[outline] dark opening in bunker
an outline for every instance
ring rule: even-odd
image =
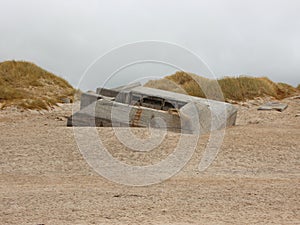
[[[167,111],[170,109],[179,109],[182,105],[177,104],[177,102],[172,102],[163,98],[151,96],[148,96],[144,97],[140,97],[140,98],[138,101],[137,98],[132,98],[135,100],[134,105],[141,106],[149,108],[151,108],[159,110]],[[134,97],[136,97],[135,95]]]

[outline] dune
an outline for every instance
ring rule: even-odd
[[[226,100],[242,101],[249,100],[259,97],[272,97],[276,99],[282,99],[299,94],[299,86],[296,88],[288,84],[282,83],[276,83],[265,77],[251,77],[247,76],[231,77],[225,77],[221,79],[215,80],[210,79],[193,74],[181,71],[177,71],[175,74],[167,76],[162,79],[148,81],[144,86],[166,90],[180,93],[184,93],[194,96],[219,100],[225,99]]]
[[[0,97],[1,109],[10,106],[14,106],[27,109],[46,109],[55,105],[67,99],[72,100],[75,90],[66,80],[47,71],[30,62],[18,61],[8,61],[0,63]]]

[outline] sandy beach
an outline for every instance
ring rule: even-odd
[[[72,104],[64,104],[49,112],[21,111],[11,108],[0,111],[0,148],[1,156],[0,165],[1,169],[0,182],[0,224],[124,224],[300,224],[300,118],[296,115],[300,113],[300,99],[284,99],[289,106],[285,111],[258,111],[255,102],[237,106],[239,108],[236,126],[227,128],[223,143],[216,159],[205,172],[199,172],[197,168],[208,139],[209,135],[203,135],[191,160],[178,174],[168,180],[158,184],[142,187],[132,187],[114,183],[98,175],[87,163],[79,151],[74,137],[73,128],[66,126],[66,118],[72,114]],[[111,128],[96,128],[113,156],[127,163],[144,165],[157,162],[172,152],[178,136],[176,133],[170,133],[160,147],[146,154],[124,149],[115,137]],[[146,133],[145,129],[134,128],[139,135]]]

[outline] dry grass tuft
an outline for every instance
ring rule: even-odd
[[[0,63],[0,101],[4,107],[15,105],[18,107],[29,109],[47,109],[62,101],[63,98],[73,98],[75,91],[71,85],[65,80],[47,71],[46,71],[32,63],[21,61],[8,61]]]
[[[146,86],[181,93],[185,92],[190,95],[200,97],[219,100],[225,99],[226,100],[230,100],[243,101],[247,99],[252,99],[258,97],[271,96],[277,99],[285,98],[299,92],[300,85],[296,88],[284,83],[276,83],[272,81],[265,77],[261,77],[261,78],[244,76],[234,77],[225,77],[221,79],[215,80],[209,79],[192,74],[180,71],[172,75],[168,76],[160,80],[150,81],[144,85]],[[171,81],[172,85],[169,85],[168,80]],[[223,92],[223,96],[219,95]]]
[[[251,77],[243,76],[239,76],[241,77],[232,78],[226,77],[222,79],[219,79],[218,82],[223,92],[226,99],[238,100],[239,101],[241,100],[252,99],[256,97],[271,96],[278,98],[277,91],[277,85],[267,78],[266,77],[260,78]]]
[[[176,92],[179,93],[185,94],[187,93],[182,87],[178,85],[174,82],[168,79],[164,78],[163,79],[157,80],[151,80],[147,82],[144,86],[149,87],[155,88],[163,90]]]
[[[206,98],[206,94],[210,99],[223,100],[222,92],[218,91],[220,90],[216,80],[213,80],[198,76],[194,74],[181,71],[179,71],[172,75],[167,76],[163,79],[150,81],[145,84],[145,86],[170,91],[187,94],[194,96]]]

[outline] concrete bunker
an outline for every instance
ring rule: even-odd
[[[151,121],[155,117],[159,117],[165,121],[164,126],[169,130],[180,132],[195,133],[193,122],[194,124],[197,118],[201,129],[195,132],[205,133],[214,130],[221,129],[235,124],[237,111],[233,105],[227,103],[180,94],[167,91],[144,87],[139,83],[135,83],[111,89],[103,88],[97,88],[96,93],[92,92],[87,92],[82,94],[80,106],[80,110],[68,119],[67,126],[121,126],[144,127],[148,127]],[[156,128],[162,128],[160,123]],[[197,113],[191,111],[196,109]],[[112,111],[114,112],[112,118]]]

